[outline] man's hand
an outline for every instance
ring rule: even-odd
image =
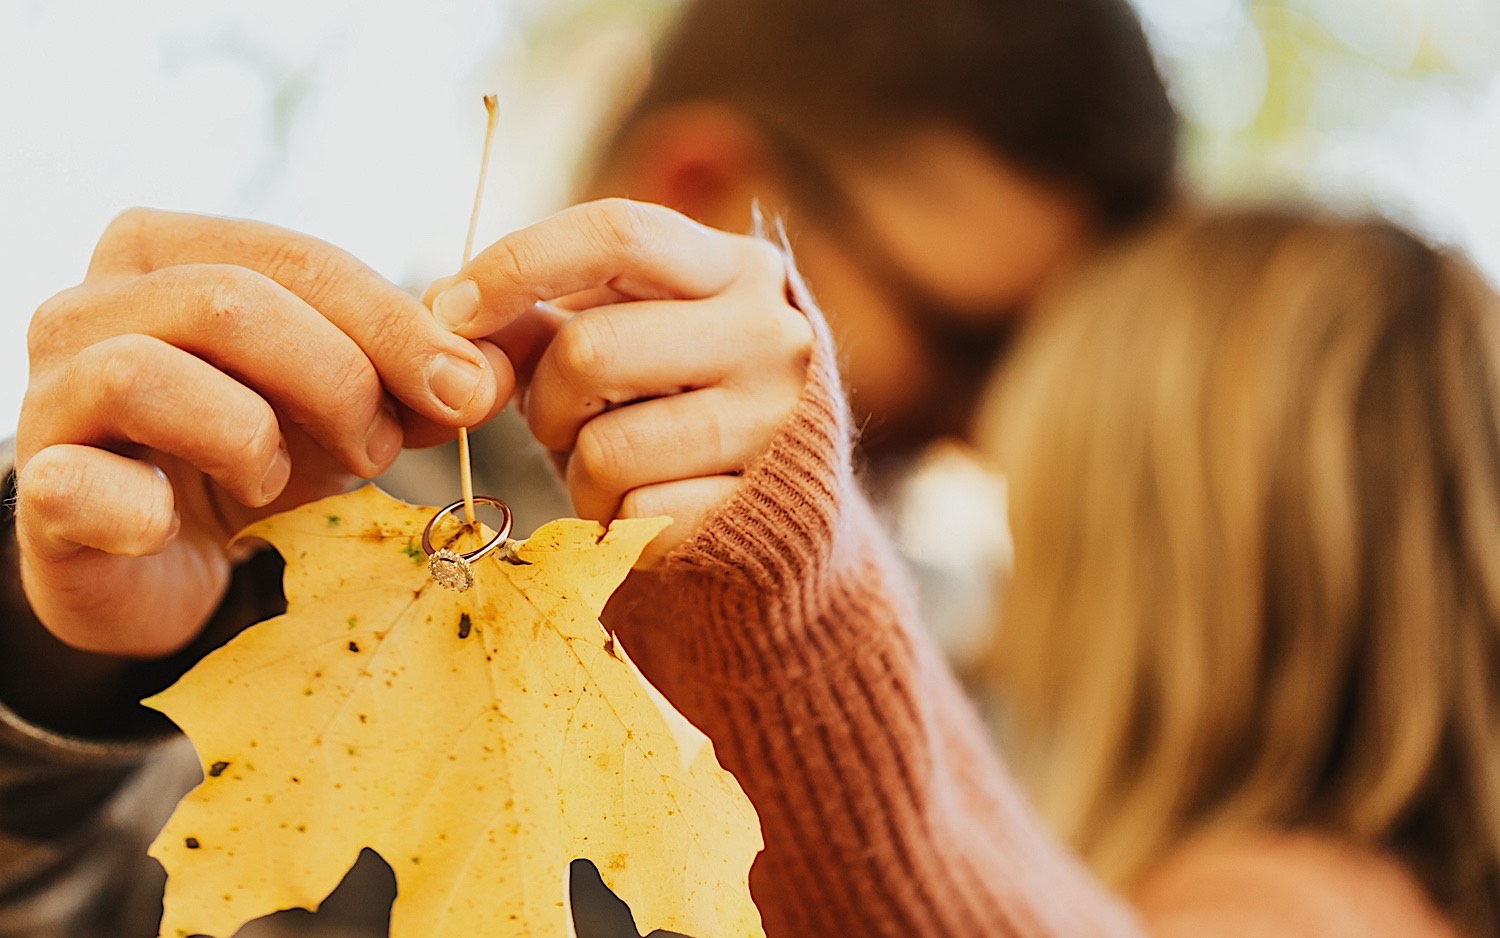
[[[29,332],[30,378],[17,430],[17,536],[24,593],[40,621],[67,645],[113,655],[152,657],[167,654],[191,641],[221,599],[234,558],[225,547],[229,537],[254,517],[337,492],[386,468],[407,442],[430,443],[491,417],[509,397],[514,382],[508,360],[490,343],[469,341],[440,328],[426,308],[346,253],[304,235],[252,222],[131,209],[103,234],[83,283],[50,299],[37,312]]]

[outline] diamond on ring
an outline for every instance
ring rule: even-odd
[[[459,592],[463,592],[474,586],[475,578],[472,567],[468,560],[459,554],[447,549],[440,549],[431,554],[428,564],[429,574],[434,581],[445,588]]]

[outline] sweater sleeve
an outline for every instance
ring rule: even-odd
[[[151,893],[160,891],[160,878],[143,853],[161,814],[151,808],[148,792],[163,781],[154,767],[169,764],[171,745],[162,737],[93,741],[53,733],[15,713],[0,685],[0,938],[78,934],[80,929],[102,936],[146,934],[152,922],[138,920],[137,905],[149,909]],[[0,629],[19,630],[35,624],[19,597],[13,525],[9,524],[12,451],[9,442],[0,441],[0,499],[0,592]]]
[[[752,870],[751,885],[770,935],[1137,935],[1133,916],[1098,885],[1048,832],[990,749],[983,729],[934,647],[916,624],[911,590],[853,476],[850,426],[826,327],[793,272],[790,293],[815,326],[816,344],[801,402],[766,454],[747,470],[735,496],[655,572],[634,575],[607,610],[607,618],[650,679],[713,740],[721,763],[737,777],[759,812],[767,846]]]

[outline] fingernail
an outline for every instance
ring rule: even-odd
[[[261,493],[262,503],[269,503],[282,491],[290,477],[291,465],[289,455],[283,445],[277,451],[261,482]]]
[[[429,386],[434,395],[448,408],[455,411],[463,411],[477,393],[482,371],[477,365],[467,360],[450,355],[439,355],[433,359],[427,374]]]
[[[435,298],[432,305],[432,311],[439,322],[451,331],[463,326],[475,318],[479,309],[480,295],[477,283],[472,280],[463,280],[447,289]]]
[[[382,471],[394,460],[399,453],[403,442],[403,433],[400,423],[389,409],[382,407],[367,431],[366,440],[367,456],[371,464]]]

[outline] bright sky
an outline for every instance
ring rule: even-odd
[[[0,10],[0,437],[12,433],[25,381],[24,330],[33,310],[48,296],[79,281],[96,237],[115,213],[132,204],[255,217],[316,234],[346,248],[398,283],[416,288],[456,267],[477,169],[484,92],[501,94],[502,126],[480,231],[481,243],[562,204],[573,154],[611,90],[613,70],[643,42],[640,30],[537,33],[545,0],[142,0],[4,1]],[[1324,99],[1326,132],[1273,153],[1282,171],[1330,197],[1377,202],[1437,237],[1465,246],[1500,281],[1500,191],[1491,168],[1500,165],[1500,80],[1469,89],[1384,84],[1378,70],[1352,68],[1336,77]],[[1266,92],[1267,50],[1235,0],[1138,0],[1165,60],[1179,103],[1199,125],[1229,134],[1252,118]],[[1308,0],[1308,5],[1346,41],[1386,64],[1417,55],[1413,34],[1446,44],[1448,56],[1481,58],[1500,43],[1500,18],[1493,0]],[[1208,147],[1199,161],[1203,176],[1229,176],[1244,167]],[[663,0],[635,0],[647,9]]]

